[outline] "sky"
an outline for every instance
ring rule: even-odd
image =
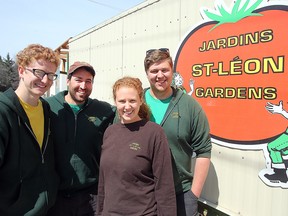
[[[121,13],[145,1],[146,0],[0,0],[0,14],[1,26],[0,49],[0,56],[6,58],[7,54],[15,60],[15,55],[21,50],[31,43],[39,43],[50,48],[55,49],[71,37],[73,37]]]

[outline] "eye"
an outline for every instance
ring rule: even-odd
[[[42,71],[43,70],[36,69],[35,72],[35,74],[43,77],[44,76],[46,72]]]
[[[116,102],[121,103],[123,103],[121,104],[125,103],[125,100],[119,100]]]

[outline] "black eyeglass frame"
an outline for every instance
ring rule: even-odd
[[[54,73],[48,73],[40,69],[36,69],[32,68],[33,69],[28,68],[24,68],[27,70],[33,73],[33,75],[42,80],[46,74],[47,76],[47,78],[51,81],[55,81],[57,79],[58,75]]]
[[[164,52],[170,54],[169,48],[161,48],[157,49],[150,49],[146,51],[146,56],[157,50],[160,50],[158,51]]]

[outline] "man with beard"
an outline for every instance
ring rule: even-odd
[[[59,216],[74,215],[81,216],[83,215],[88,216],[96,215],[96,207],[99,167],[100,153],[103,134],[105,130],[113,121],[115,115],[115,111],[110,104],[94,99],[89,98],[92,91],[95,71],[91,65],[85,62],[81,62],[77,61],[69,68],[68,72],[67,81],[68,91],[63,91],[47,99],[52,111],[52,129],[55,145],[56,167],[60,177],[60,185],[56,202],[53,208],[49,211],[48,215]]]

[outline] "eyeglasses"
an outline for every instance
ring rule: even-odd
[[[170,52],[168,48],[160,48],[158,49],[150,49],[146,51],[146,56],[157,50],[162,51],[160,52],[164,52],[170,54]]]
[[[42,80],[46,74],[48,78],[48,79],[52,81],[56,80],[58,75],[53,73],[48,73],[42,70],[38,69],[31,69],[27,68],[25,69],[33,73],[34,75]]]

